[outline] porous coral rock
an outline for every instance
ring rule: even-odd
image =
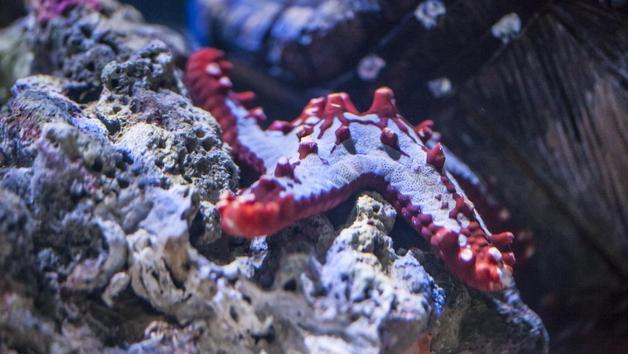
[[[164,187],[177,183],[193,183],[204,200],[216,200],[224,185],[235,188],[237,184],[238,172],[221,141],[219,128],[215,121],[207,119],[202,110],[195,107],[184,97],[175,93],[184,89],[177,77],[172,55],[162,42],[150,42],[125,62],[110,62],[103,71],[104,88],[98,103],[94,108],[94,112],[106,125],[117,146],[128,151],[132,159],[141,158],[144,162],[143,173],[161,177]]]
[[[30,214],[23,202],[18,196],[4,189],[0,189],[0,200],[4,200],[0,207],[0,269],[9,273],[15,273],[20,274],[21,271],[31,265],[32,261],[31,253],[33,249],[32,238],[33,225],[29,224]]]
[[[141,241],[153,237],[146,245],[165,245],[167,267],[162,269],[169,278],[172,271],[175,281],[162,285],[176,290],[178,282],[185,277],[183,259],[177,258],[192,249],[187,237],[191,221],[197,218],[200,203],[198,195],[208,196],[207,189],[192,192],[193,184],[176,176],[183,171],[170,171],[173,182],[159,169],[146,168],[146,163],[153,163],[149,153],[143,150],[136,151],[116,142],[116,134],[112,135],[88,108],[84,111],[75,103],[60,94],[55,80],[41,77],[27,79],[15,86],[15,97],[8,103],[6,115],[1,117],[2,155],[7,157],[0,171],[0,185],[17,194],[25,201],[32,214],[25,223],[36,226],[34,232],[36,261],[39,272],[47,274],[51,294],[42,294],[61,301],[55,291],[96,292],[111,284],[114,275],[124,278],[125,267],[130,266],[129,274],[133,284],[151,284],[157,269],[150,268],[144,272],[137,271],[138,258],[133,251]],[[208,168],[236,170],[217,136],[217,128],[209,116],[201,110],[192,109],[187,113],[214,138],[216,153],[224,155],[223,164],[210,164]],[[176,298],[166,298],[164,307],[174,307],[171,311],[161,307],[159,302],[140,288],[134,287],[138,294],[148,299],[154,307],[183,320],[208,314],[193,306],[178,311]],[[217,192],[228,187],[234,173],[223,172],[225,177],[212,180],[211,185]],[[142,252],[156,265],[162,259],[148,252]],[[159,128],[165,137],[178,135],[174,126],[172,132]],[[6,197],[0,203],[7,206],[15,199]],[[16,142],[30,149],[13,149]],[[182,237],[183,245],[172,241],[177,236]],[[189,139],[200,139],[192,129]],[[26,155],[17,153],[23,150],[31,151]],[[8,225],[10,220],[3,218],[3,225]],[[61,308],[71,305],[57,302]],[[109,301],[109,305],[115,305],[115,301]],[[181,252],[168,253],[174,249]],[[24,246],[23,253],[30,249]],[[127,255],[127,246],[132,251]],[[206,141],[205,147],[212,148]]]
[[[9,352],[5,346],[9,348],[19,348],[24,351],[39,353],[55,352],[56,353],[69,353],[71,349],[68,342],[55,330],[53,322],[48,319],[41,316],[34,311],[32,299],[17,292],[14,292],[3,288],[0,305],[0,341],[2,344],[1,349]]]
[[[175,56],[180,57],[185,51],[185,44],[179,35],[164,27],[144,23],[141,14],[131,6],[123,5],[114,0],[100,0],[97,12],[93,7],[78,6],[52,17],[45,24],[34,21],[29,22],[30,40],[35,57],[32,69],[34,73],[44,73],[67,78],[75,82],[73,85],[74,93],[79,95],[81,100],[96,99],[101,87],[101,73],[106,65],[116,59],[125,60],[152,40],[158,39],[165,43]]]
[[[38,301],[53,304],[41,318],[33,314],[33,321],[42,325],[50,318],[62,322],[71,317],[76,323],[63,327],[63,333],[55,333],[53,338],[67,338],[66,342],[82,346],[94,341],[102,345],[104,338],[114,335],[113,330],[103,331],[111,317],[94,321],[89,310],[86,317],[77,314],[86,304],[82,294],[105,292],[106,303],[115,310],[129,296],[125,289],[130,279],[126,269],[132,263],[127,243],[133,234],[144,232],[142,221],[149,216],[175,226],[181,215],[173,214],[172,220],[160,213],[160,207],[174,200],[176,205],[185,206],[185,200],[167,198],[178,190],[199,187],[187,194],[192,214],[187,219],[200,220],[208,234],[219,230],[211,202],[221,190],[235,186],[237,170],[219,136],[219,128],[207,113],[192,106],[189,101],[177,93],[181,86],[170,49],[161,42],[144,41],[145,49],[119,56],[125,60],[110,63],[102,73],[106,85],[101,99],[80,106],[75,100],[85,96],[74,94],[88,89],[81,80],[90,80],[80,75],[71,79],[40,75],[19,80],[13,87],[13,96],[0,117],[0,185],[21,198],[3,198],[0,204],[8,209],[13,200],[22,200],[30,212],[26,222],[32,229],[34,247],[21,247],[22,252],[29,253],[39,286],[46,290],[35,296]],[[141,144],[145,140],[133,141],[145,131],[135,126],[149,127],[167,144],[159,145],[159,151]],[[9,325],[4,332],[16,348],[30,348],[15,337]],[[42,340],[36,352],[55,351],[55,340]],[[198,195],[202,195],[204,208],[213,218],[206,222],[199,213]],[[114,114],[118,98],[125,107],[138,107]],[[174,161],[171,169],[164,169],[163,155]],[[23,281],[19,274],[11,272],[6,275],[12,281]],[[29,264],[25,258],[8,270]],[[10,218],[2,218],[3,226],[10,226]],[[114,130],[109,122],[115,120],[119,127]],[[154,317],[144,312],[139,318]],[[84,10],[76,8],[67,15]],[[47,25],[54,26],[54,19]]]
[[[286,290],[290,291],[292,281],[298,291],[303,293],[313,318],[308,320],[308,315],[285,316],[298,329],[297,321],[305,321],[304,342],[308,352],[321,352],[340,353],[346,348],[349,352],[374,353],[385,351],[397,352],[410,345],[428,326],[429,321],[440,314],[443,294],[416,259],[409,253],[404,256],[397,255],[393,248],[392,239],[387,234],[391,232],[396,215],[394,209],[377,194],[363,194],[358,199],[347,226],[340,231],[326,251],[322,264],[312,260],[303,264],[314,262],[309,271],[302,269],[280,269],[277,281]],[[302,305],[291,311],[302,311]],[[292,273],[293,278],[286,277],[286,272]],[[285,311],[275,308],[278,313]]]

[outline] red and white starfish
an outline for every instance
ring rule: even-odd
[[[427,121],[413,128],[398,112],[391,89],[381,88],[376,91],[372,106],[365,112],[359,112],[345,93],[337,93],[311,100],[299,117],[292,121],[276,121],[265,131],[258,123],[265,118],[263,110],[250,107],[255,95],[249,92],[235,93],[227,75],[232,66],[217,49],[203,49],[192,55],[187,66],[186,79],[195,102],[213,114],[222,127],[224,140],[230,144],[238,161],[249,166],[260,174],[260,179],[236,195],[226,194],[218,204],[223,230],[229,234],[250,237],[271,234],[299,220],[331,209],[361,189],[375,190],[383,195],[418,233],[426,239],[452,272],[470,286],[485,291],[501,290],[510,283],[514,256],[510,249],[512,233],[490,234],[456,182],[444,169],[445,155],[439,143],[428,149],[426,144],[431,134],[431,124]]]

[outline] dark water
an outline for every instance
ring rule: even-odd
[[[155,22],[169,25],[175,27],[182,28],[185,26],[186,14],[186,0],[123,0],[123,2],[130,4],[137,8],[149,22]]]
[[[193,48],[199,46],[207,44],[207,25],[206,20],[199,11],[198,0],[122,0],[138,9],[149,23],[159,23],[170,27],[184,34],[188,39]]]

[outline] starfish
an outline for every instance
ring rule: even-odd
[[[255,95],[251,92],[235,93],[228,75],[232,67],[220,50],[202,49],[191,56],[186,67],[186,81],[196,104],[212,113],[222,127],[224,140],[232,147],[236,160],[260,174],[259,180],[236,195],[227,192],[217,204],[223,230],[228,234],[249,237],[273,234],[296,221],[332,209],[360,189],[378,191],[416,231],[429,242],[433,249],[455,275],[471,287],[484,291],[498,291],[510,284],[514,255],[509,249],[514,235],[510,233],[490,234],[456,182],[444,168],[445,154],[441,144],[429,145],[432,124],[429,120],[413,127],[398,113],[392,90],[384,87],[375,92],[372,106],[365,112],[358,111],[345,93],[336,93],[311,100],[300,115],[292,121],[275,121],[265,130],[259,126],[265,118],[263,110],[252,105]]]

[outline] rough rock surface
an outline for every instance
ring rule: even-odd
[[[237,189],[238,172],[212,116],[190,104],[175,65],[180,38],[165,43],[154,38],[154,31],[131,16],[135,30],[129,30],[129,9],[107,1],[99,11],[77,8],[66,13],[62,19],[53,19],[29,32],[29,45],[38,63],[50,63],[48,74],[20,78],[12,88],[12,96],[0,113],[0,320],[0,351],[44,353],[97,352],[117,353],[204,352],[396,353],[431,350],[438,352],[544,352],[548,344],[543,324],[519,299],[515,291],[490,295],[468,289],[453,278],[430,252],[400,250],[392,241],[404,231],[394,230],[395,211],[376,194],[361,194],[346,224],[336,228],[325,215],[311,218],[270,238],[248,242],[222,236],[213,203],[221,191]]]
[[[42,24],[33,22],[30,28],[33,32],[31,45],[35,54],[35,60],[33,64],[33,71],[67,78],[76,82],[75,91],[81,93],[77,100],[91,100],[97,96],[101,87],[101,72],[108,63],[117,58],[126,60],[133,53],[143,47],[148,39],[158,39],[166,43],[177,59],[185,52],[184,41],[179,35],[164,27],[144,24],[140,13],[130,6],[122,5],[112,0],[101,0],[99,12],[85,8],[77,7],[65,16],[53,18]]]

